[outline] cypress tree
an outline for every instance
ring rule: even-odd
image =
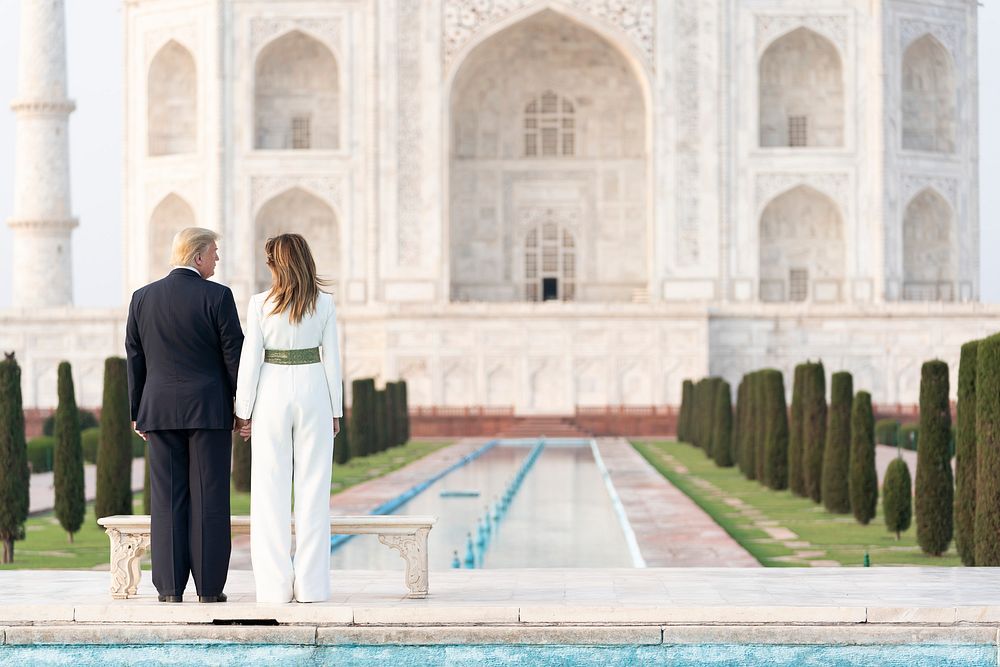
[[[743,436],[742,427],[746,408],[745,401],[745,375],[740,381],[737,388],[736,403],[734,413],[733,432],[731,440],[731,452],[730,457],[734,464],[742,471],[743,467],[741,448]]]
[[[350,416],[345,406],[344,415],[340,420],[340,433],[335,437],[334,452],[334,463],[339,464],[343,464],[350,460],[351,456],[350,438]],[[342,395],[346,395],[345,391],[346,387],[342,386]]]
[[[756,441],[757,427],[757,420],[760,412],[755,388],[756,378],[756,371],[746,376],[745,398],[747,406],[744,416],[744,424],[742,428],[744,432],[744,438],[741,445],[744,474],[749,481],[757,479],[756,455],[757,447]]]
[[[825,371],[822,363],[809,363],[804,378],[803,399],[803,476],[807,496],[817,503],[821,501],[823,452],[826,438],[827,409],[826,398]]]
[[[394,447],[398,445],[398,436],[397,432],[399,421],[396,413],[395,398],[395,382],[386,382],[384,391],[385,409],[385,435],[386,447]]]
[[[797,364],[794,370],[792,398],[789,419],[788,472],[788,486],[792,493],[799,496],[805,496],[806,492],[803,478],[803,406],[802,402],[803,380],[805,373],[806,364]]]
[[[386,414],[386,389],[376,390],[374,398],[375,416],[375,426],[374,431],[376,444],[375,449],[376,452],[384,451],[387,447],[388,432]]]
[[[251,492],[251,479],[252,441],[246,441],[240,436],[238,432],[234,432],[232,439],[232,483],[235,490],[242,492]]]
[[[875,463],[874,432],[874,421],[870,393],[860,390],[854,397],[852,405],[851,422],[851,443],[849,489],[852,512],[857,521],[866,526],[876,514],[878,495],[878,484]]]
[[[978,341],[972,341],[962,345],[958,377],[958,398],[956,423],[955,484],[955,542],[957,551],[964,565],[975,566],[975,515],[977,454],[976,437],[976,374]]]
[[[915,505],[917,540],[922,550],[931,555],[941,555],[946,551],[953,535],[953,481],[950,460],[950,442],[951,420],[949,400],[948,364],[939,360],[924,362],[922,367],[920,394],[920,436],[918,446],[918,460],[916,474],[916,500]]]
[[[847,514],[851,512],[848,477],[849,477],[851,444],[851,410],[853,395],[853,382],[851,374],[847,372],[838,372],[831,375],[831,399],[829,408],[822,468],[821,494],[824,507],[832,513]]]
[[[401,435],[403,445],[410,440],[410,420],[408,406],[408,397],[407,384],[405,380],[398,381],[400,396],[400,408],[403,426]]]
[[[352,398],[350,432],[350,458],[366,456],[374,451],[374,434],[373,430],[375,423],[374,412],[375,388],[373,379],[367,378],[352,381]]]
[[[95,514],[98,519],[114,515],[128,515],[132,513],[131,476],[132,447],[125,359],[118,357],[110,357],[105,362],[100,441],[97,460],[97,482],[95,504]]]
[[[706,380],[705,395],[706,406],[702,413],[704,422],[703,427],[703,447],[707,456],[713,458],[713,449],[716,411],[715,406],[718,394],[718,387],[722,379],[715,377],[711,377]]]
[[[907,464],[901,457],[897,457],[888,466],[883,485],[883,509],[885,522],[888,530],[895,533],[896,539],[900,540],[900,534],[908,529],[911,523],[912,509],[911,477]]]
[[[767,406],[767,394],[765,384],[765,371],[759,371],[755,373],[753,386],[755,410],[754,421],[754,442],[755,448],[754,457],[756,478],[761,484],[768,485],[767,474],[767,463],[766,450],[768,421],[766,412]]]
[[[717,384],[717,393],[714,405],[715,409],[712,451],[715,462],[719,467],[729,467],[733,466],[732,453],[732,435],[733,417],[731,401],[731,389],[728,382],[721,380]]]
[[[61,362],[58,368],[58,403],[54,428],[56,442],[54,460],[54,513],[60,524],[68,534],[69,542],[73,543],[73,536],[82,526],[86,508],[80,423],[70,365],[68,362]]]
[[[29,510],[30,473],[28,468],[21,386],[21,372],[13,354],[7,354],[5,360],[0,363],[0,540],[3,544],[2,563],[12,563],[14,556],[14,540],[24,539],[24,526]]]
[[[975,517],[975,565],[980,566],[1000,566],[1000,507],[1000,333],[979,341],[977,348],[976,399],[976,423],[977,463]]]
[[[769,487],[776,490],[786,489],[788,485],[788,452],[789,430],[785,392],[782,373],[775,369],[768,369],[763,373],[764,401],[764,413],[766,421],[765,462],[765,473],[764,478]]]
[[[685,379],[682,384],[682,393],[680,410],[678,416],[677,429],[677,437],[679,442],[688,442],[690,437],[688,430],[689,419],[694,389],[694,385],[691,380]]]

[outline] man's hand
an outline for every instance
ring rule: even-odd
[[[136,421],[131,421],[132,428],[144,441],[148,441],[148,437],[146,433],[138,430],[136,427]]]
[[[339,434],[341,429],[340,424],[340,418],[335,417],[333,420],[333,426],[334,438]]]

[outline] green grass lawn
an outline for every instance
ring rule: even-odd
[[[89,503],[84,524],[71,543],[52,512],[29,518],[26,527],[26,539],[15,543],[15,560],[13,564],[0,565],[0,570],[21,569],[107,569],[109,561],[109,541],[104,529],[97,525],[92,503]],[[390,449],[367,457],[354,459],[343,465],[334,464],[331,494],[335,494],[368,480],[385,475],[452,443],[452,441],[411,441],[404,446]],[[231,514],[249,514],[249,494],[233,490],[231,498]],[[134,493],[133,510],[137,515],[142,513],[142,493]]]
[[[737,468],[719,468],[698,447],[676,442],[636,442],[632,444],[659,472],[703,509],[724,529],[765,566],[808,566],[808,561],[834,561],[846,566],[862,566],[865,552],[869,552],[871,566],[890,565],[954,566],[962,565],[953,547],[941,557],[924,555],[917,545],[914,524],[897,541],[894,534],[887,531],[881,513],[881,497],[878,514],[868,526],[859,525],[851,515],[833,515],[810,500],[797,497],[787,491],[773,491],[745,478]],[[764,530],[764,525],[772,530],[783,528],[795,533],[794,537],[775,539]]]

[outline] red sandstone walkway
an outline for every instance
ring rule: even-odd
[[[597,440],[599,450],[636,536],[640,551],[649,567],[759,567],[759,562],[744,549],[689,498],[660,475],[624,438],[603,438]]]

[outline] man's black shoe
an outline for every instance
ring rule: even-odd
[[[216,596],[199,596],[198,600],[201,603],[209,603],[226,602],[228,598],[224,592]]]
[[[158,595],[158,601],[160,602],[177,603],[181,603],[183,600],[182,596],[174,595]]]

